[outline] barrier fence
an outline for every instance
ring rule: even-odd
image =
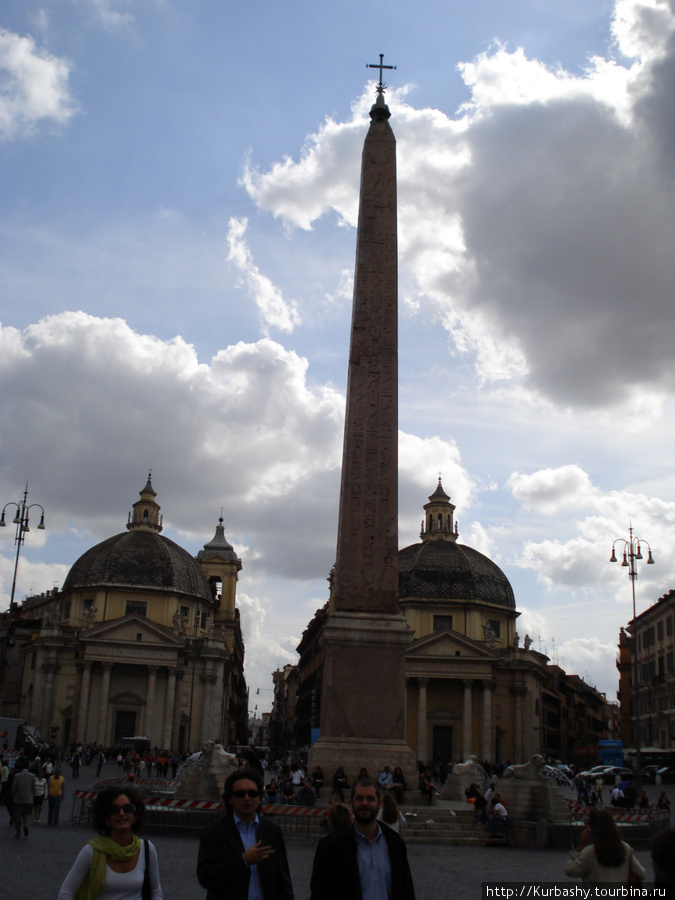
[[[148,826],[157,830],[192,829],[201,828],[211,823],[221,811],[222,806],[221,802],[165,798],[158,796],[145,796],[143,800],[146,808]],[[319,837],[326,833],[326,822],[327,810],[320,808],[304,807],[275,804],[269,804],[262,807],[262,812],[279,824],[286,837]],[[98,793],[96,790],[75,790],[70,820],[74,824],[88,825],[91,820],[91,807]]]
[[[635,839],[646,837],[650,838],[668,828],[670,824],[670,815],[669,810],[655,809],[612,807],[602,807],[610,813],[626,838],[631,837]],[[580,829],[584,827],[586,818],[591,808],[576,801],[569,800],[567,804],[570,815],[570,826]]]

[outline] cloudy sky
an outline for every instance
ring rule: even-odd
[[[638,613],[675,585],[675,477],[671,463],[675,429],[675,252],[675,4],[666,0],[450,1],[248,4],[203,0],[9,0],[0,16],[0,502],[17,501],[25,484],[47,513],[47,531],[31,531],[19,564],[18,597],[62,583],[72,562],[92,544],[122,530],[150,468],[169,536],[195,554],[212,536],[222,507],[227,535],[244,562],[239,585],[249,684],[263,710],[271,705],[271,670],[288,662],[311,615],[327,598],[326,578],[334,559],[360,158],[379,53],[398,68],[385,78],[398,147],[400,284],[400,546],[417,541],[423,505],[441,477],[457,508],[460,540],[490,555],[509,575],[521,614],[518,628],[539,649],[615,698],[617,633],[632,611],[628,570],[608,565],[612,541],[634,531],[651,544],[657,565],[639,570]],[[0,608],[7,608],[14,560],[13,529],[0,542]]]

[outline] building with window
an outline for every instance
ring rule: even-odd
[[[628,624],[629,637],[623,629],[620,636],[618,665],[620,679],[619,690],[622,718],[622,728],[628,728],[629,722],[634,732],[634,703],[638,709],[639,735],[632,734],[631,745],[637,737],[643,747],[649,746],[664,749],[675,748],[675,590],[671,590]],[[633,686],[633,645],[637,654],[637,684]]]
[[[19,620],[38,624],[21,648],[24,659],[18,714],[61,748],[76,740],[111,745],[130,735],[146,735],[154,747],[177,750],[200,747],[207,738],[227,744],[245,742],[247,725],[246,687],[243,675],[244,649],[235,594],[241,561],[225,537],[221,518],[214,536],[195,557],[164,536],[159,504],[149,476],[123,532],[92,547],[74,563],[61,589],[26,599],[19,611]]]

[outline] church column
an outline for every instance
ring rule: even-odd
[[[203,695],[202,702],[201,729],[201,737],[200,744],[206,740],[219,740],[220,737],[214,729],[213,722],[213,711],[216,677],[212,671],[209,671],[202,676]]]
[[[168,677],[164,709],[162,729],[162,740],[161,749],[170,749],[171,738],[172,734],[173,714],[176,690],[176,668],[168,667]]]
[[[97,730],[95,740],[106,745],[109,743],[108,738],[108,724],[109,702],[111,675],[113,664],[106,662],[103,666],[100,700],[100,705]]]
[[[37,649],[35,653],[35,673],[33,689],[32,706],[28,720],[41,729],[41,720],[43,703],[44,685],[43,660],[44,655],[42,649]],[[50,739],[48,735],[45,739]]]
[[[493,700],[492,693],[493,687],[492,683],[484,680],[483,685],[482,708],[482,747],[481,751],[483,759],[493,762],[494,760],[493,730],[492,717],[492,704]]]
[[[523,763],[522,754],[522,729],[523,725],[522,716],[522,702],[524,691],[519,685],[515,685],[513,690],[514,702],[514,718],[513,741],[513,754],[514,762],[519,763]]]
[[[428,679],[418,678],[418,712],[417,735],[417,756],[420,761],[428,761],[427,734],[427,693]]]
[[[180,726],[182,710],[182,684],[184,676],[184,672],[179,669],[176,672],[176,682],[171,735],[171,749],[177,752],[179,744]]]
[[[472,681],[469,679],[463,679],[464,692],[463,713],[463,758],[465,761],[472,752],[471,746],[472,738]]]
[[[41,721],[38,727],[42,736],[46,735],[47,740],[51,739],[51,727],[56,724],[56,720],[54,706],[54,698],[55,678],[59,668],[56,657],[56,651],[53,651],[44,667],[46,673],[43,704]]]
[[[147,735],[152,746],[154,746],[153,735],[153,726],[156,686],[157,666],[148,666],[148,679],[145,708],[143,718],[143,723],[139,730],[139,734],[143,734]]]
[[[87,724],[87,716],[89,701],[92,661],[86,661],[81,665],[80,680],[79,703],[78,707],[75,740],[79,740],[86,741],[87,737],[85,731]]]

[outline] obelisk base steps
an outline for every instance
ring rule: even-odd
[[[351,784],[363,765],[375,780],[386,764],[392,770],[400,765],[410,789],[417,789],[417,768],[415,755],[405,741],[405,649],[412,640],[412,631],[403,615],[339,611],[330,616],[323,633],[324,660],[321,729],[321,735],[309,752],[309,769],[321,764],[327,789],[331,787],[333,774],[339,766],[343,766]]]

